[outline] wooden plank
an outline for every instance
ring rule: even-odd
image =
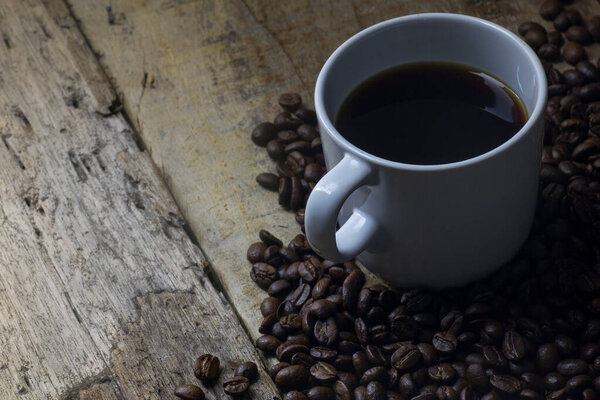
[[[258,356],[230,306],[206,277],[204,256],[192,242],[177,207],[148,154],[137,147],[128,124],[121,115],[102,117],[97,111],[106,112],[115,95],[63,1],[4,0],[0,12],[0,167],[0,398],[5,399],[148,399],[169,398],[176,384],[195,381],[191,367],[196,356],[207,351],[221,356],[225,373],[231,373],[232,361],[256,360]],[[272,398],[277,392],[268,379],[263,379],[252,388],[255,398]],[[210,400],[224,397],[219,384],[207,391]]]
[[[199,240],[226,292],[252,335],[256,337],[260,317],[258,305],[263,295],[249,279],[245,252],[248,245],[257,240],[258,229],[268,228],[287,241],[299,232],[291,214],[279,208],[274,195],[258,188],[254,181],[256,174],[274,168],[264,151],[254,146],[247,138],[255,123],[274,116],[279,111],[276,103],[279,93],[290,90],[299,91],[310,106],[315,81],[321,65],[332,51],[349,36],[374,23],[397,16],[419,12],[458,12],[483,17],[515,30],[520,22],[530,19],[541,20],[537,14],[541,1],[521,0],[474,1],[470,0],[379,0],[279,1],[257,0],[120,0],[102,1],[68,0],[93,48],[100,54],[100,61],[118,90],[124,94],[126,110],[170,187],[183,213]],[[600,12],[593,0],[578,1],[578,9]]]

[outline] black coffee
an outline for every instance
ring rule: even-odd
[[[356,87],[344,101],[337,114],[336,127],[341,134],[354,145],[376,156],[398,162],[426,165],[448,163],[464,160],[484,153],[502,144],[519,131],[528,118],[524,104],[509,86],[484,72],[471,67],[451,63],[429,62],[408,64],[386,70],[371,77]]]

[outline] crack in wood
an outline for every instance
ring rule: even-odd
[[[115,378],[110,368],[106,367],[96,374],[85,378],[76,384],[71,386],[62,392],[59,396],[59,400],[80,400],[80,393],[91,388],[95,385],[100,385],[104,384],[109,383]]]
[[[71,150],[69,151],[68,152],[68,157],[71,164],[76,172],[77,175],[80,181],[83,182],[87,181],[87,175],[84,169],[77,158],[76,154]]]
[[[8,134],[2,134],[1,137],[2,141],[4,145],[11,155],[21,170],[26,170],[26,168],[22,161],[16,152],[9,143],[8,140],[12,135]]]
[[[12,42],[8,34],[4,33],[3,33],[2,37],[5,45],[9,50],[12,49]]]

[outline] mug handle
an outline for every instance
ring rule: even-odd
[[[353,258],[366,249],[378,228],[378,223],[371,215],[359,209],[355,208],[349,219],[336,231],[337,218],[341,208],[348,196],[358,188],[371,181],[373,169],[365,162],[346,152],[343,159],[331,170],[321,178],[310,194],[305,210],[305,231],[309,243],[318,254],[325,258],[335,262],[343,262]]]

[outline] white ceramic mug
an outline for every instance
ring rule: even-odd
[[[534,216],[538,186],[547,85],[544,70],[535,53],[515,34],[491,22],[468,16],[452,14],[419,14],[388,20],[361,31],[341,45],[325,63],[318,77],[315,92],[315,103],[328,172],[318,183],[309,197],[305,213],[305,227],[308,241],[318,254],[333,261],[344,261],[355,257],[368,268],[392,284],[399,286],[422,286],[433,288],[459,286],[483,277],[511,259],[526,239]],[[333,122],[340,105],[356,86],[376,73],[394,66],[423,61],[453,62],[474,67],[496,76],[513,88],[525,104],[529,117],[522,129],[506,142],[488,152],[463,161],[436,165],[416,165],[394,162],[374,156],[349,143],[335,128]]]

